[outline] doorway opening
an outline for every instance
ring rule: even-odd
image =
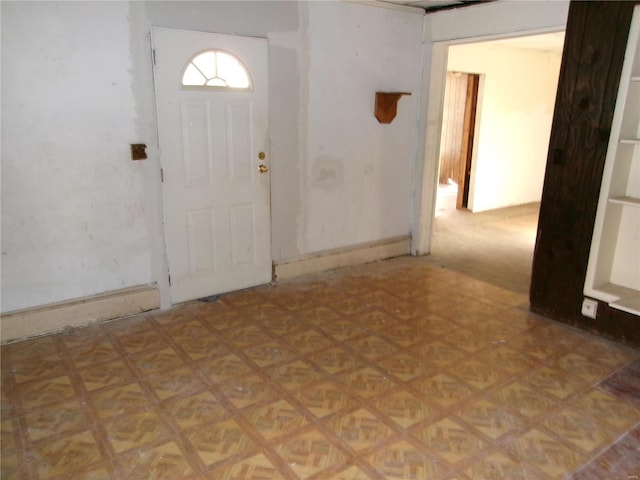
[[[468,204],[470,179],[475,132],[478,91],[480,75],[476,74],[450,71],[447,75],[445,87],[444,103],[439,161],[438,198],[444,202],[454,203],[457,209],[467,208]],[[451,208],[452,204],[445,207]]]
[[[529,287],[539,208],[565,33],[555,33],[446,46],[446,78],[442,108],[442,129],[440,133],[439,161],[430,250],[432,261],[502,287],[526,293]]]

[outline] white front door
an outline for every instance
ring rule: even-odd
[[[170,278],[171,301],[175,303],[266,283],[271,280],[270,217],[270,186],[267,126],[267,40],[255,38],[158,28],[153,28],[154,70],[161,166],[163,173],[164,226]],[[238,70],[246,72],[246,79],[238,78]]]

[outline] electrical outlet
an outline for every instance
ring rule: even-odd
[[[581,311],[582,315],[591,318],[595,319],[597,311],[597,305],[598,305],[597,301],[589,298],[584,298]]]

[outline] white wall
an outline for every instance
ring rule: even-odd
[[[147,141],[138,135],[135,123],[136,103],[131,81],[132,59],[129,46],[128,5],[124,3],[70,3],[2,2],[2,311],[9,311],[151,282],[148,232],[142,186],[145,165],[129,160],[129,144]]]
[[[422,12],[403,11],[352,3],[310,2],[308,6],[308,37],[309,41],[308,90],[306,117],[308,128],[305,159],[305,240],[303,246],[305,253],[325,250],[409,234],[410,196],[417,101],[421,83]],[[375,91],[405,91],[413,94],[401,98],[398,104],[398,115],[391,124],[380,124],[374,117]]]
[[[490,43],[467,44],[449,47],[448,70],[480,74],[482,78],[472,170],[469,207],[474,212],[539,201],[541,197],[561,58],[562,54],[501,46]]]
[[[139,285],[158,284],[165,308],[169,301],[162,221],[162,203],[149,32],[153,26],[265,37],[269,38],[269,90],[272,191],[273,259],[279,261],[326,249],[388,238],[409,233],[410,187],[421,70],[422,11],[338,2],[84,2],[2,2],[2,313]],[[373,115],[375,90],[401,90],[415,93],[400,100],[398,118],[390,125],[379,125]],[[147,143],[148,160],[134,162],[129,159],[129,143]]]
[[[297,3],[285,2],[1,2],[2,13],[2,287],[1,308],[3,313],[135,286],[158,283],[166,306],[168,295],[162,221],[162,207],[149,34],[152,25],[255,36],[278,36],[270,51],[272,117],[272,153],[283,163],[297,163],[297,134],[287,128],[297,120],[298,73],[295,34],[289,39],[287,34],[298,30]],[[149,159],[135,163],[129,159],[129,143],[147,143]],[[275,186],[282,180],[274,177]]]

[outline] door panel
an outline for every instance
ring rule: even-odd
[[[188,224],[189,253],[190,273],[194,274],[208,271],[215,272],[216,268],[216,255],[214,235],[215,212],[212,208],[203,210],[187,212]]]
[[[450,179],[460,186],[462,178],[459,178],[463,137],[464,115],[466,103],[466,94],[469,75],[456,72],[447,72],[444,102],[442,136],[440,152],[439,184],[447,184]]]
[[[258,172],[259,164],[269,164],[269,158],[259,159],[258,153],[267,152],[267,41],[263,39],[158,28],[153,28],[153,40],[155,59],[154,72],[163,183],[164,225],[171,286],[171,301],[175,303],[265,283],[271,280],[269,174]],[[181,82],[184,68],[195,55],[208,50],[220,50],[233,55],[243,63],[251,75],[252,90],[242,91],[221,88],[182,86]]]
[[[255,162],[251,162],[251,144],[252,146],[251,130],[246,128],[247,125],[251,125],[251,110],[250,105],[244,104],[229,104],[227,108],[227,143],[229,147],[228,159],[229,159],[230,180],[245,180],[251,177],[256,170],[251,167],[256,165]]]
[[[209,146],[212,142],[209,133],[211,130],[209,123],[209,112],[207,103],[202,104],[182,104],[182,129],[184,141],[184,157],[183,157],[185,173],[185,188],[192,187],[196,187],[201,184],[210,184],[211,177],[210,160],[211,156]]]
[[[233,206],[231,210],[232,255],[232,264],[235,266],[246,264],[252,264],[255,260],[255,249],[253,245],[255,241],[255,236],[253,226],[255,223],[254,206],[249,204]]]

